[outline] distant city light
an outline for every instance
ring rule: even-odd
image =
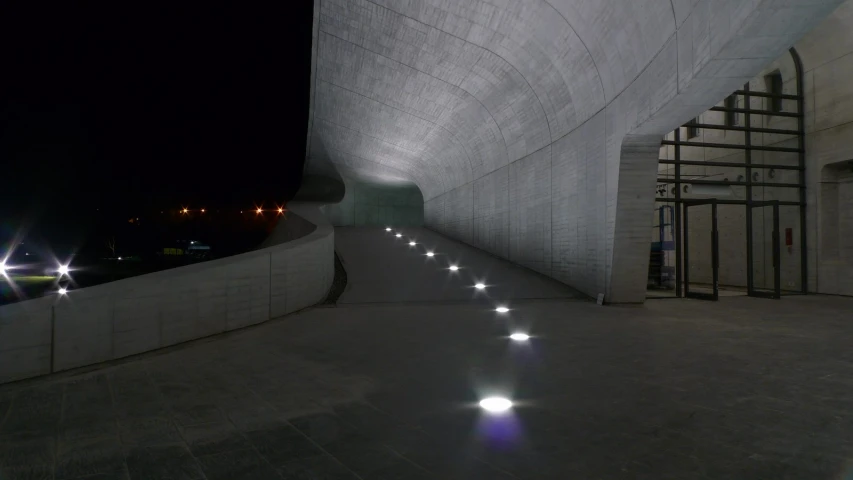
[[[118,257],[118,260],[121,261],[122,259],[122,257]]]
[[[493,413],[501,413],[507,411],[514,405],[510,400],[503,397],[490,397],[485,399],[484,399],[479,402],[480,407],[488,412]]]
[[[204,213],[205,213],[205,209],[201,209],[201,212]]]
[[[261,214],[263,210],[261,209],[263,208],[258,208],[256,212],[259,214]]]
[[[454,271],[456,271],[460,268],[456,265],[451,265],[450,267],[449,265],[449,270]]]
[[[434,252],[428,252],[427,251],[426,256],[431,257],[435,256],[434,255]]]
[[[507,313],[509,310],[510,309],[504,306],[500,306],[496,308],[495,311],[499,313]]]
[[[186,214],[188,213],[188,209],[186,208],[185,207],[182,211],[182,213]]]
[[[283,208],[278,208],[278,213],[281,213],[279,214],[283,213]]]
[[[58,293],[61,295],[65,295],[67,293],[67,289],[63,287],[61,288],[59,288]]]
[[[519,333],[515,333],[511,334],[509,338],[513,340],[513,341],[522,342],[528,341],[530,337],[528,334],[517,332]]]
[[[476,283],[474,287],[479,290],[482,290],[486,288],[486,285],[482,283]]]

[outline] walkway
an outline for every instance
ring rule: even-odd
[[[532,299],[542,278],[530,272],[498,273],[498,261],[488,277],[516,284],[519,298],[505,299],[513,309],[505,316],[493,312],[491,301],[473,302],[467,280],[456,282],[437,260],[432,274],[424,265],[434,265],[381,231],[342,231],[340,245],[351,283],[337,307],[312,309],[260,326],[92,371],[0,387],[0,478],[111,479],[524,479],[836,479],[850,473],[853,450],[853,352],[851,348],[853,299],[811,296],[773,301],[739,297],[713,304],[695,300],[659,300],[640,308],[600,307],[589,301],[573,299],[570,289],[543,290],[546,299]],[[482,414],[475,402],[489,394],[507,395],[517,402],[511,414],[497,417]],[[477,276],[479,265],[468,250],[435,235],[436,246]],[[516,328],[534,335],[529,343],[512,343],[505,336]],[[359,265],[383,266],[390,275],[373,275]],[[392,293],[381,294],[389,283],[398,284]]]

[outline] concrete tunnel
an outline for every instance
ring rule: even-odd
[[[341,203],[326,210],[336,224],[420,224],[563,282],[593,297],[603,293],[608,303],[643,303],[648,262],[648,212],[652,209],[659,148],[662,136],[721,100],[778,57],[842,2],[833,0],[315,0],[311,102],[306,174],[333,179],[347,188],[327,188]]]

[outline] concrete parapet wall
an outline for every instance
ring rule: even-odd
[[[301,218],[294,221],[304,235],[294,239],[287,221],[280,222],[271,238],[287,239],[280,243],[235,256],[72,291],[68,295],[45,297],[0,307],[0,383],[18,380],[122,358],[253,325],[311,306],[323,300],[330,288],[334,277],[334,231],[315,204],[289,205],[290,212]],[[314,224],[315,228],[305,229],[306,223]]]

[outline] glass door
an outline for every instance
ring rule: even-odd
[[[683,227],[684,289],[685,297],[706,300],[717,301],[719,297],[719,242],[717,216],[717,203],[716,199],[684,202]]]
[[[781,298],[781,276],[780,217],[778,200],[767,202],[754,202],[749,208],[747,231],[748,264],[748,296],[776,299]]]

